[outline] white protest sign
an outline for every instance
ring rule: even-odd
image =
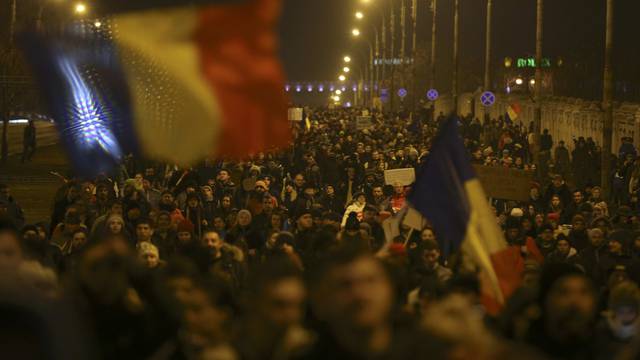
[[[385,184],[390,185],[394,185],[395,183],[399,183],[404,186],[407,186],[415,182],[415,168],[403,168],[405,169],[400,169],[386,170],[384,174]]]
[[[357,117],[356,118],[356,129],[359,130],[363,130],[371,127],[372,125],[371,117],[369,116],[359,116]]]
[[[303,108],[289,108],[288,111],[288,120],[291,121],[302,121],[303,119]]]

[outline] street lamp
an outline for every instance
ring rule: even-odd
[[[522,78],[517,78],[515,81],[516,85],[522,85],[523,83],[524,82]]]
[[[360,36],[360,30],[356,28],[355,27],[352,31],[352,35],[356,37]]]
[[[337,95],[341,95],[342,93],[343,92],[339,89],[335,91],[336,96]]]
[[[76,3],[74,7],[74,12],[79,15],[82,15],[86,13],[87,12],[87,8],[86,4],[82,3]]]
[[[96,21],[95,20],[94,25],[96,28],[100,28],[102,25],[103,24],[99,21]]]
[[[536,81],[535,79],[531,79],[530,81],[530,85],[533,86],[535,86],[536,82]]]
[[[349,56],[345,56],[344,59],[343,59],[345,63],[349,63],[351,62],[351,58]]]
[[[335,102],[339,102],[340,101],[340,97],[338,96],[334,96],[333,99]]]
[[[347,79],[346,78],[344,75],[340,75],[338,79],[342,82],[343,82]]]
[[[343,70],[345,73],[349,73],[350,72],[350,68],[348,67],[344,67]]]
[[[357,11],[355,14],[356,19],[360,20],[364,18],[364,14],[360,11]]]

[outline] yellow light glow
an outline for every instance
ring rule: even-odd
[[[352,31],[352,35],[356,37],[360,35],[360,30],[356,28],[355,27]]]
[[[351,58],[349,56],[345,56],[344,58],[344,62],[346,63],[350,63],[351,62]]]
[[[346,79],[347,78],[343,75],[340,75],[338,79],[341,81],[345,81]]]
[[[74,12],[77,14],[85,14],[87,11],[87,6],[83,3],[77,3],[74,7]]]
[[[361,12],[359,11],[355,13],[356,20],[357,19],[359,20],[364,18],[364,14]]]
[[[349,67],[345,67],[344,66],[343,71],[346,73],[350,72],[350,68]]]
[[[342,91],[340,90],[336,90],[335,93],[337,95],[341,95],[342,93]]]
[[[102,25],[102,23],[100,21],[96,21],[95,23],[94,21],[94,25],[96,28],[100,28]]]

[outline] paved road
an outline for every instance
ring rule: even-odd
[[[19,156],[11,156],[7,164],[0,166],[0,183],[5,183],[9,185],[13,196],[24,209],[27,222],[31,223],[41,221],[48,221],[51,211],[55,192],[62,183],[58,178],[50,174],[51,170],[66,174],[69,168],[66,156],[58,145],[39,148],[38,149],[31,163],[21,164]]]

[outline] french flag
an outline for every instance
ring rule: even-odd
[[[91,175],[107,171],[130,152],[185,165],[213,156],[241,158],[265,150],[286,146],[290,140],[290,130],[287,118],[287,100],[284,93],[284,75],[277,55],[278,43],[275,27],[280,13],[281,0],[197,0],[193,1],[163,0],[103,0],[92,5],[92,18],[100,20],[100,26],[94,25],[93,20],[73,23],[56,37],[25,33],[22,42],[22,47],[61,135],[62,140],[79,174]]]
[[[430,153],[419,170],[409,198],[411,205],[427,219],[431,222],[438,235],[439,244],[444,256],[459,250],[478,268],[482,287],[482,301],[487,311],[495,315],[501,308],[506,300],[520,285],[524,263],[518,247],[508,246],[487,201],[483,188],[470,163],[462,140],[458,132],[458,119],[452,118],[444,123],[434,142]]]

